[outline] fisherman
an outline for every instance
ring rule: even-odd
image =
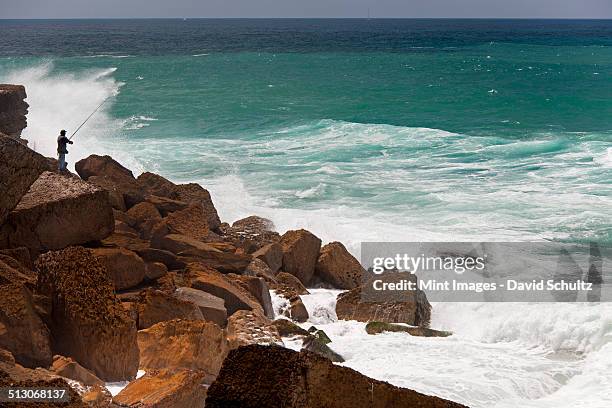
[[[66,130],[61,130],[60,135],[57,139],[58,147],[57,146],[58,158],[58,168],[60,172],[66,170],[67,164],[66,159],[65,161],[65,156],[68,152],[67,148],[67,144],[74,144],[71,140],[66,137]]]

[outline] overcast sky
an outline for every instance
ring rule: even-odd
[[[535,18],[612,18],[612,0],[0,0],[0,18],[45,18],[164,17],[367,17],[369,7],[371,17],[512,17]]]

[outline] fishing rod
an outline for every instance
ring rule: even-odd
[[[110,97],[114,95],[110,95],[102,101],[102,103],[88,116],[85,120],[75,131],[69,138],[68,140],[71,140],[76,134],[88,121],[107,101]]]

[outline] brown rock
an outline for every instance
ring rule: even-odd
[[[118,184],[112,179],[108,177],[104,176],[92,176],[87,179],[87,182],[96,186],[108,192],[109,198],[110,203],[114,210],[118,210],[124,212],[127,208],[125,203],[124,196],[119,184]]]
[[[39,368],[33,370],[9,363],[0,363],[0,387],[29,388],[58,388],[67,390],[69,401],[60,405],[67,408],[92,408],[82,401],[79,395],[66,380],[45,369]],[[1,407],[29,408],[49,408],[56,407],[59,405],[53,402],[45,403],[34,403],[17,402],[13,403],[2,403]]]
[[[308,336],[311,334],[306,330],[297,325],[290,320],[284,318],[280,318],[275,320],[270,323],[275,326],[278,331],[280,336],[284,337],[301,336]]]
[[[144,280],[146,272],[145,263],[135,252],[122,248],[97,248],[92,250],[94,254],[106,269],[109,278],[113,284],[116,290],[122,290],[131,288],[136,286]]]
[[[118,233],[127,234],[131,234],[134,236],[139,236],[139,232],[122,221],[118,220],[115,220],[115,223],[114,232]]]
[[[133,220],[133,224],[129,224],[133,227],[137,227],[145,222],[149,220],[154,220],[157,222],[162,219],[161,215],[157,209],[154,205],[148,202],[143,202],[135,205],[127,211],[126,215]]]
[[[229,317],[227,327],[227,332],[228,342],[231,349],[250,344],[271,344],[284,345],[275,325],[271,324],[270,320],[252,311],[240,310]]]
[[[251,262],[247,267],[243,273],[246,276],[254,276],[262,278],[269,284],[273,284],[278,283],[276,279],[273,272],[265,262],[258,258],[254,258]]]
[[[27,247],[32,254],[44,251],[64,248],[68,246],[103,239],[112,233],[114,226],[113,214],[106,192],[83,181],[74,176],[44,172],[32,185],[16,207],[10,214],[0,232],[0,243],[4,239],[6,247]]]
[[[188,207],[189,204],[185,202],[171,199],[166,197],[161,197],[154,195],[149,195],[146,197],[146,201],[152,204],[156,207],[163,217],[165,217],[171,213],[182,210]]]
[[[366,332],[373,335],[385,332],[404,332],[413,336],[426,337],[447,337],[453,334],[447,331],[441,331],[432,329],[425,327],[414,327],[389,323],[379,322],[369,322],[366,326]]]
[[[314,273],[315,266],[318,258],[321,245],[321,240],[308,231],[302,230],[287,231],[281,238],[280,244],[283,252],[283,270],[297,277],[304,285],[308,285]]]
[[[214,322],[221,327],[226,327],[227,323],[227,311],[224,305],[224,300],[201,290],[185,287],[176,288],[174,295],[177,299],[195,304],[200,310],[205,320]]]
[[[363,322],[374,321],[389,323],[404,323],[415,326],[428,326],[431,313],[431,307],[423,291],[403,291],[395,293],[376,291],[372,285],[373,279],[364,285],[338,295],[336,307],[336,313],[339,319],[346,320],[355,320]],[[409,273],[389,273],[378,276],[374,279],[381,279],[385,282],[398,282],[403,279],[416,280],[416,276]]]
[[[0,285],[5,284],[11,284],[16,283],[25,285],[28,289],[34,289],[36,283],[37,277],[36,273],[23,266],[19,261],[7,255],[0,254]]]
[[[127,209],[138,203],[144,201],[144,197],[131,171],[124,167],[109,156],[90,155],[90,156],[77,162],[75,168],[77,172],[84,180],[88,180],[95,175],[106,179],[100,187],[111,186],[116,190],[122,193]],[[100,179],[93,179],[98,182]]]
[[[27,115],[29,106],[24,100],[27,96],[24,86],[18,85],[0,84],[0,132],[15,139],[19,139],[23,130],[27,125],[26,115]]]
[[[217,379],[209,388],[205,408],[229,408],[233,407],[248,408],[272,407],[311,408],[412,408],[418,407],[437,408],[460,408],[462,405],[436,397],[397,387],[365,376],[349,368],[335,365],[330,360],[309,352],[298,352],[278,346],[249,345],[231,351],[227,357]]]
[[[229,316],[239,310],[252,310],[263,314],[263,310],[259,303],[243,288],[233,283],[225,276],[217,271],[198,264],[189,264],[187,268],[187,275],[189,278],[191,287],[211,294],[224,300],[225,307]]]
[[[314,336],[307,336],[304,341],[302,347],[302,351],[307,351],[311,352],[328,359],[333,362],[337,362],[340,363],[345,362],[345,359],[340,355],[331,349],[328,344],[322,341]]]
[[[304,295],[309,294],[308,290],[304,286],[297,277],[288,273],[284,272],[279,272],[276,277],[278,284],[286,286],[291,289],[291,293],[294,293],[298,295]],[[292,297],[286,293],[287,291],[280,290],[279,292],[284,293],[286,297]]]
[[[5,221],[10,211],[14,209],[22,198],[28,191],[31,185],[37,180],[41,173],[45,170],[47,165],[46,160],[43,156],[35,152],[19,142],[0,133],[0,190],[2,193],[0,196],[0,225]],[[0,89],[0,96],[2,92]]]
[[[112,283],[107,276],[106,271],[91,251],[80,247],[71,247],[61,251],[49,252],[40,256],[36,264],[39,273],[38,280],[38,291],[51,299],[50,331],[52,335],[54,352],[73,358],[100,378],[106,381],[118,381],[133,378],[138,370],[138,351],[136,337],[136,325],[115,296]]]
[[[150,281],[152,280],[156,280],[162,277],[168,273],[168,269],[166,265],[160,262],[147,262],[145,265],[145,278]]]
[[[3,260],[5,255],[9,257],[12,258],[24,267],[31,270],[34,269],[34,264],[31,258],[29,250],[25,247],[19,247],[15,248],[4,249],[0,250],[0,256]]]
[[[251,256],[218,249],[211,243],[205,243],[188,237],[183,235],[174,234],[170,234],[158,239],[154,239],[151,243],[153,247],[169,251],[174,253],[180,255],[179,259],[186,263],[193,262],[200,262],[225,273],[242,273],[252,260]]]
[[[142,259],[146,262],[156,262],[163,263],[170,270],[182,269],[185,268],[186,264],[178,260],[176,255],[169,251],[153,248],[147,248],[137,249],[135,250]]]
[[[257,258],[262,260],[268,265],[274,275],[279,271],[282,266],[283,256],[282,248],[280,244],[276,243],[272,243],[267,245],[266,245],[261,248],[253,253],[253,258]]]
[[[169,214],[164,220],[167,229],[167,233],[183,235],[199,241],[206,242],[211,237],[211,229],[208,224],[208,219],[202,203],[190,204],[187,208]]]
[[[324,246],[321,250],[315,269],[315,275],[323,281],[331,284],[335,287],[341,289],[352,289],[358,287],[362,282],[365,277],[366,272],[357,259],[354,258],[346,249],[342,243],[338,242],[333,242]]]
[[[299,296],[290,299],[290,306],[288,311],[289,313],[288,317],[295,321],[302,323],[307,321],[309,317],[308,311]]]
[[[253,252],[268,244],[280,241],[280,235],[274,229],[274,225],[272,221],[258,216],[250,216],[234,222],[231,227],[223,229],[223,234],[225,239],[233,243],[237,246],[245,249],[247,253]]]
[[[204,320],[202,313],[197,305],[189,301],[184,300],[158,290],[153,290],[149,289],[141,293],[139,301],[136,307],[138,314],[138,329],[146,329],[160,322],[176,319],[199,320]]]
[[[121,232],[115,232],[103,240],[102,239],[102,244],[106,247],[119,247],[128,249],[137,253],[150,249],[150,243],[147,241],[140,238],[134,234]]]
[[[203,384],[206,375],[202,372],[187,370],[155,370],[132,382],[117,395],[113,399],[113,403],[120,407],[141,408],[186,408],[203,407],[206,396],[206,388]]]
[[[34,301],[30,292],[20,283],[0,285],[0,342],[0,347],[10,351],[18,363],[26,367],[48,367],[52,360],[49,331],[35,311]]]
[[[53,357],[53,363],[50,369],[50,371],[60,376],[77,381],[86,386],[100,385],[104,385],[103,381],[97,377],[91,372],[83,367],[71,358],[57,355]]]
[[[220,221],[216,210],[212,202],[209,192],[197,184],[191,183],[192,184],[177,185],[162,177],[153,173],[145,172],[138,177],[137,182],[146,194],[159,196],[185,202],[189,204],[198,203],[202,203],[208,224],[211,230],[217,229],[220,225]]]
[[[274,319],[274,312],[271,299],[270,289],[264,279],[262,278],[251,276],[244,276],[232,274],[228,274],[228,277],[236,284],[240,286],[251,294],[259,303],[263,309],[265,316],[271,319]]]
[[[147,329],[138,332],[138,343],[140,351],[140,367],[146,371],[153,369],[185,369],[198,370],[205,373],[207,382],[213,380],[217,375],[228,350],[227,342],[224,330],[212,322],[186,320],[177,319],[169,321],[161,322]]]
[[[135,220],[126,213],[126,212],[118,210],[114,208],[113,209],[113,213],[115,221],[119,220],[130,226],[135,224]]]

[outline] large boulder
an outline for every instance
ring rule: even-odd
[[[426,337],[447,337],[452,335],[453,332],[436,330],[425,327],[415,327],[397,324],[388,323],[372,321],[366,324],[366,333],[373,335],[388,332],[403,332],[413,336]]]
[[[239,310],[244,310],[255,311],[264,314],[262,307],[251,294],[240,286],[232,282],[229,278],[215,270],[199,264],[189,264],[187,268],[186,274],[188,278],[190,287],[209,293],[224,300],[225,307],[229,316]]]
[[[131,222],[129,225],[139,231],[140,236],[146,239],[150,239],[154,230],[162,220],[161,215],[155,206],[148,202],[143,202],[135,205],[127,211],[126,215],[130,218]]]
[[[206,388],[204,384],[205,374],[199,371],[185,370],[167,370],[153,370],[136,380],[131,382],[117,395],[113,398],[113,402],[118,407],[141,408],[185,408],[204,407],[204,402],[206,398]]]
[[[231,227],[222,228],[224,238],[239,247],[244,248],[246,252],[253,252],[268,244],[280,241],[280,236],[275,230],[274,224],[271,220],[257,216],[250,216],[234,222]]]
[[[49,370],[60,376],[77,381],[86,386],[92,386],[97,385],[104,386],[104,382],[93,374],[92,372],[86,369],[79,364],[74,359],[67,357],[57,355],[53,357],[53,363]]]
[[[0,341],[0,348],[4,348],[12,353],[18,363],[26,367],[47,367],[51,364],[52,356],[49,331],[35,311],[35,305],[30,291],[21,284],[15,283],[11,284],[0,284]]]
[[[14,209],[22,198],[28,191],[30,187],[47,167],[47,161],[43,156],[35,152],[19,142],[0,133],[0,192],[0,225],[5,221],[10,211]]]
[[[298,352],[278,346],[249,345],[230,351],[215,382],[209,387],[206,402],[206,408],[249,408],[272,407],[311,408],[413,408],[417,407],[438,408],[458,408],[462,405],[436,397],[423,394],[369,378],[349,368],[335,365],[328,359],[309,352]]]
[[[80,177],[84,180],[88,180],[93,177],[97,177],[90,181],[97,184],[102,188],[108,188],[112,185],[112,191],[119,191],[123,196],[126,207],[129,208],[140,202],[144,201],[144,196],[131,171],[126,168],[109,156],[90,155],[90,156],[77,162],[75,168]]]
[[[284,345],[277,328],[270,320],[262,316],[251,311],[241,310],[232,315],[228,320],[227,331],[227,336],[230,348],[233,349],[242,346],[252,344],[271,344]]]
[[[280,246],[281,244],[283,255],[283,271],[290,273],[297,277],[304,285],[308,285],[313,275],[321,246],[321,240],[308,231],[302,229],[288,231],[281,237]]]
[[[15,139],[19,139],[23,130],[27,125],[26,115],[27,115],[29,105],[23,100],[27,97],[24,85],[20,85],[0,84],[0,132]]]
[[[263,309],[265,316],[272,319],[274,318],[274,312],[269,287],[264,279],[260,277],[250,276],[245,276],[233,274],[228,274],[228,276],[233,282],[247,291],[257,300]]]
[[[147,329],[138,332],[138,343],[140,351],[140,368],[146,371],[153,369],[185,369],[198,370],[206,373],[206,380],[210,381],[215,378],[228,351],[228,346],[224,330],[214,323],[210,322],[176,319],[171,321],[161,322]]]
[[[154,205],[164,218],[171,213],[182,210],[188,207],[190,205],[184,201],[175,200],[165,197],[161,197],[154,195],[146,195],[146,201]]]
[[[138,177],[137,181],[141,189],[147,194],[184,202],[190,204],[202,204],[209,228],[215,230],[221,225],[218,215],[208,191],[203,188],[199,185],[194,183],[177,185],[162,177],[153,173],[145,172]]]
[[[172,213],[165,217],[163,222],[166,234],[179,234],[197,240],[204,242],[211,240],[215,240],[215,234],[211,232],[211,229],[208,223],[207,213],[201,203],[190,204],[190,205],[184,209]],[[157,226],[158,230],[162,226]]]
[[[352,289],[358,287],[362,282],[366,274],[365,270],[361,265],[346,249],[342,243],[338,242],[333,242],[326,245],[321,249],[320,254],[315,267],[315,276],[339,289]]]
[[[276,277],[277,285],[274,285],[274,288],[287,297],[291,297],[290,293],[294,293],[300,295],[305,295],[310,293],[304,286],[298,278],[288,273],[284,272],[280,272]]]
[[[221,327],[226,327],[227,323],[227,312],[224,300],[209,293],[197,289],[186,287],[178,287],[173,295],[177,299],[194,304],[200,309],[204,320],[211,321],[217,324]]]
[[[281,245],[277,243],[271,243],[262,247],[258,250],[252,254],[253,258],[261,260],[267,264],[273,274],[275,274],[281,269],[283,260],[283,253]]]
[[[59,251],[49,252],[40,256],[36,263],[38,271],[38,292],[50,299],[51,307],[49,323],[53,341],[53,349],[55,353],[74,358],[80,364],[105,381],[119,381],[134,378],[138,369],[138,353],[136,324],[115,296],[112,282],[108,279],[106,271],[91,251],[81,247],[72,247]]]
[[[162,291],[148,289],[140,294],[140,297],[136,307],[138,318],[138,329],[146,329],[160,322],[176,319],[199,320],[204,320],[204,317],[198,305],[190,301],[176,297]]]
[[[184,235],[174,234],[169,234],[151,241],[151,246],[155,248],[169,251],[175,254],[179,255],[179,259],[186,263],[195,262],[200,262],[225,273],[236,273],[241,274],[250,263],[252,259],[250,255],[240,254],[232,251],[233,247],[219,249],[212,243],[205,243],[194,239]]]
[[[106,269],[109,278],[113,284],[116,290],[122,290],[134,287],[141,283],[145,279],[146,267],[144,261],[135,252],[122,248],[107,247],[97,248],[92,250],[94,254]]]
[[[407,280],[416,281],[416,276],[409,273],[387,273],[370,280],[361,286],[338,295],[336,306],[336,313],[338,318],[344,320],[355,320],[363,322],[375,321],[387,323],[404,323],[414,326],[428,326],[430,321],[431,307],[424,292],[420,290],[410,291],[379,291],[374,288],[374,283],[378,280],[388,283],[397,283]]]
[[[16,207],[9,215],[5,224],[0,231],[0,246],[11,247],[27,247],[32,254],[49,250],[55,250],[106,238],[114,231],[114,219],[107,192],[83,181],[75,176],[44,172],[32,185]]]

